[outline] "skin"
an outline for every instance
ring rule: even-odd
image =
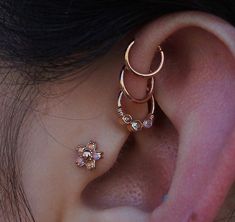
[[[214,220],[234,182],[235,166],[233,159],[235,155],[235,68],[234,64],[235,48],[234,42],[235,28],[220,19],[204,13],[186,12],[163,17],[148,24],[116,44],[107,55],[101,58],[84,71],[78,71],[78,75],[88,76],[85,81],[75,79],[61,83],[51,83],[40,86],[40,94],[37,98],[32,112],[25,122],[22,132],[22,146],[20,150],[20,160],[22,164],[22,179],[27,197],[31,205],[33,214],[38,222],[71,222],[80,221],[84,222],[101,221],[172,222],[184,222],[188,221],[209,222]],[[159,106],[157,120],[153,128],[132,135],[116,121],[116,103],[119,86],[119,72],[123,64],[123,52],[133,37],[136,41],[130,53],[131,64],[140,72],[148,72],[157,45],[162,44],[166,57],[164,67],[156,79],[155,95]],[[99,150],[104,152],[104,159],[98,161],[96,170],[89,172],[74,165],[76,155],[74,148],[79,144],[85,144],[91,140],[97,141]],[[126,82],[133,95],[140,98],[145,92],[146,82],[130,73],[126,78]],[[146,107],[127,103],[128,110],[138,118],[142,118],[146,111]],[[221,215],[229,211],[234,202],[232,192],[225,204]],[[163,196],[169,192],[166,201],[162,202]],[[124,146],[128,138],[132,141]],[[50,95],[51,90],[56,96]]]

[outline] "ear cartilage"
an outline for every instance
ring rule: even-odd
[[[98,161],[103,158],[103,152],[97,152],[97,143],[93,141],[90,141],[86,146],[80,145],[78,145],[75,149],[78,155],[75,162],[77,166],[81,168],[84,167],[88,170],[94,170],[96,167],[96,161]]]
[[[153,124],[154,119],[155,105],[155,99],[153,94],[155,83],[155,81],[154,76],[162,69],[164,61],[164,54],[160,46],[158,46],[158,49],[161,55],[161,61],[159,66],[155,71],[148,73],[142,73],[138,72],[130,65],[129,58],[129,54],[130,50],[134,43],[134,41],[132,41],[128,47],[125,53],[125,64],[122,68],[120,75],[120,83],[121,89],[118,96],[118,116],[119,122],[123,125],[125,125],[130,132],[136,132],[140,131],[144,128],[151,128]],[[141,99],[134,98],[129,92],[125,84],[124,78],[126,70],[130,71],[139,76],[142,78],[147,78],[148,84],[145,97]],[[149,112],[147,116],[142,120],[137,120],[132,117],[132,115],[126,113],[123,108],[122,102],[123,96],[124,96],[131,101],[138,104],[146,103],[148,104]]]

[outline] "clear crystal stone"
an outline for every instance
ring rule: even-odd
[[[129,115],[127,114],[122,117],[122,118],[124,122],[124,123],[128,124],[132,121],[132,117]]]
[[[153,119],[146,119],[145,121],[144,119],[143,126],[146,128],[151,128],[153,124]]]
[[[87,146],[87,148],[89,148],[91,150],[95,150],[96,148],[96,143],[91,141],[90,141]]]
[[[142,126],[141,122],[139,121],[133,121],[131,124],[132,127],[134,131],[138,131],[141,130]]]
[[[92,156],[91,151],[87,149],[86,148],[83,152],[82,157],[86,160],[91,158]]]

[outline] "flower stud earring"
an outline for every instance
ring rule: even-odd
[[[87,170],[92,170],[96,168],[96,161],[101,160],[99,159],[103,158],[103,152],[97,152],[97,146],[96,142],[92,141],[90,141],[86,146],[80,145],[78,145],[75,149],[78,155],[77,159],[76,160],[76,165],[81,168],[84,167],[86,167]]]

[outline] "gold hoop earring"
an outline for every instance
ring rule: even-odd
[[[151,97],[148,101],[150,109],[149,113],[145,119],[143,121],[139,120],[135,120],[131,115],[124,112],[122,104],[122,100],[124,93],[123,91],[120,91],[118,98],[118,108],[119,120],[122,125],[126,125],[128,130],[131,132],[136,132],[141,130],[144,128],[151,128],[153,124],[154,118],[155,104],[155,100],[153,94]]]
[[[150,77],[154,76],[162,69],[164,62],[164,53],[161,48],[161,46],[159,46],[157,47],[160,53],[161,57],[161,61],[159,66],[155,71],[148,73],[141,73],[135,70],[131,65],[129,59],[129,53],[132,46],[134,45],[135,41],[131,42],[127,49],[125,53],[125,64],[126,62],[127,69],[131,70],[133,73],[139,76],[146,77]]]
[[[121,71],[120,76],[120,83],[122,90],[127,97],[132,101],[136,103],[144,103],[148,101],[151,97],[153,93],[154,88],[155,80],[153,77],[149,78],[148,81],[149,85],[146,91],[146,96],[142,99],[138,99],[133,97],[129,92],[126,87],[124,79],[125,75],[125,66],[124,66]]]

